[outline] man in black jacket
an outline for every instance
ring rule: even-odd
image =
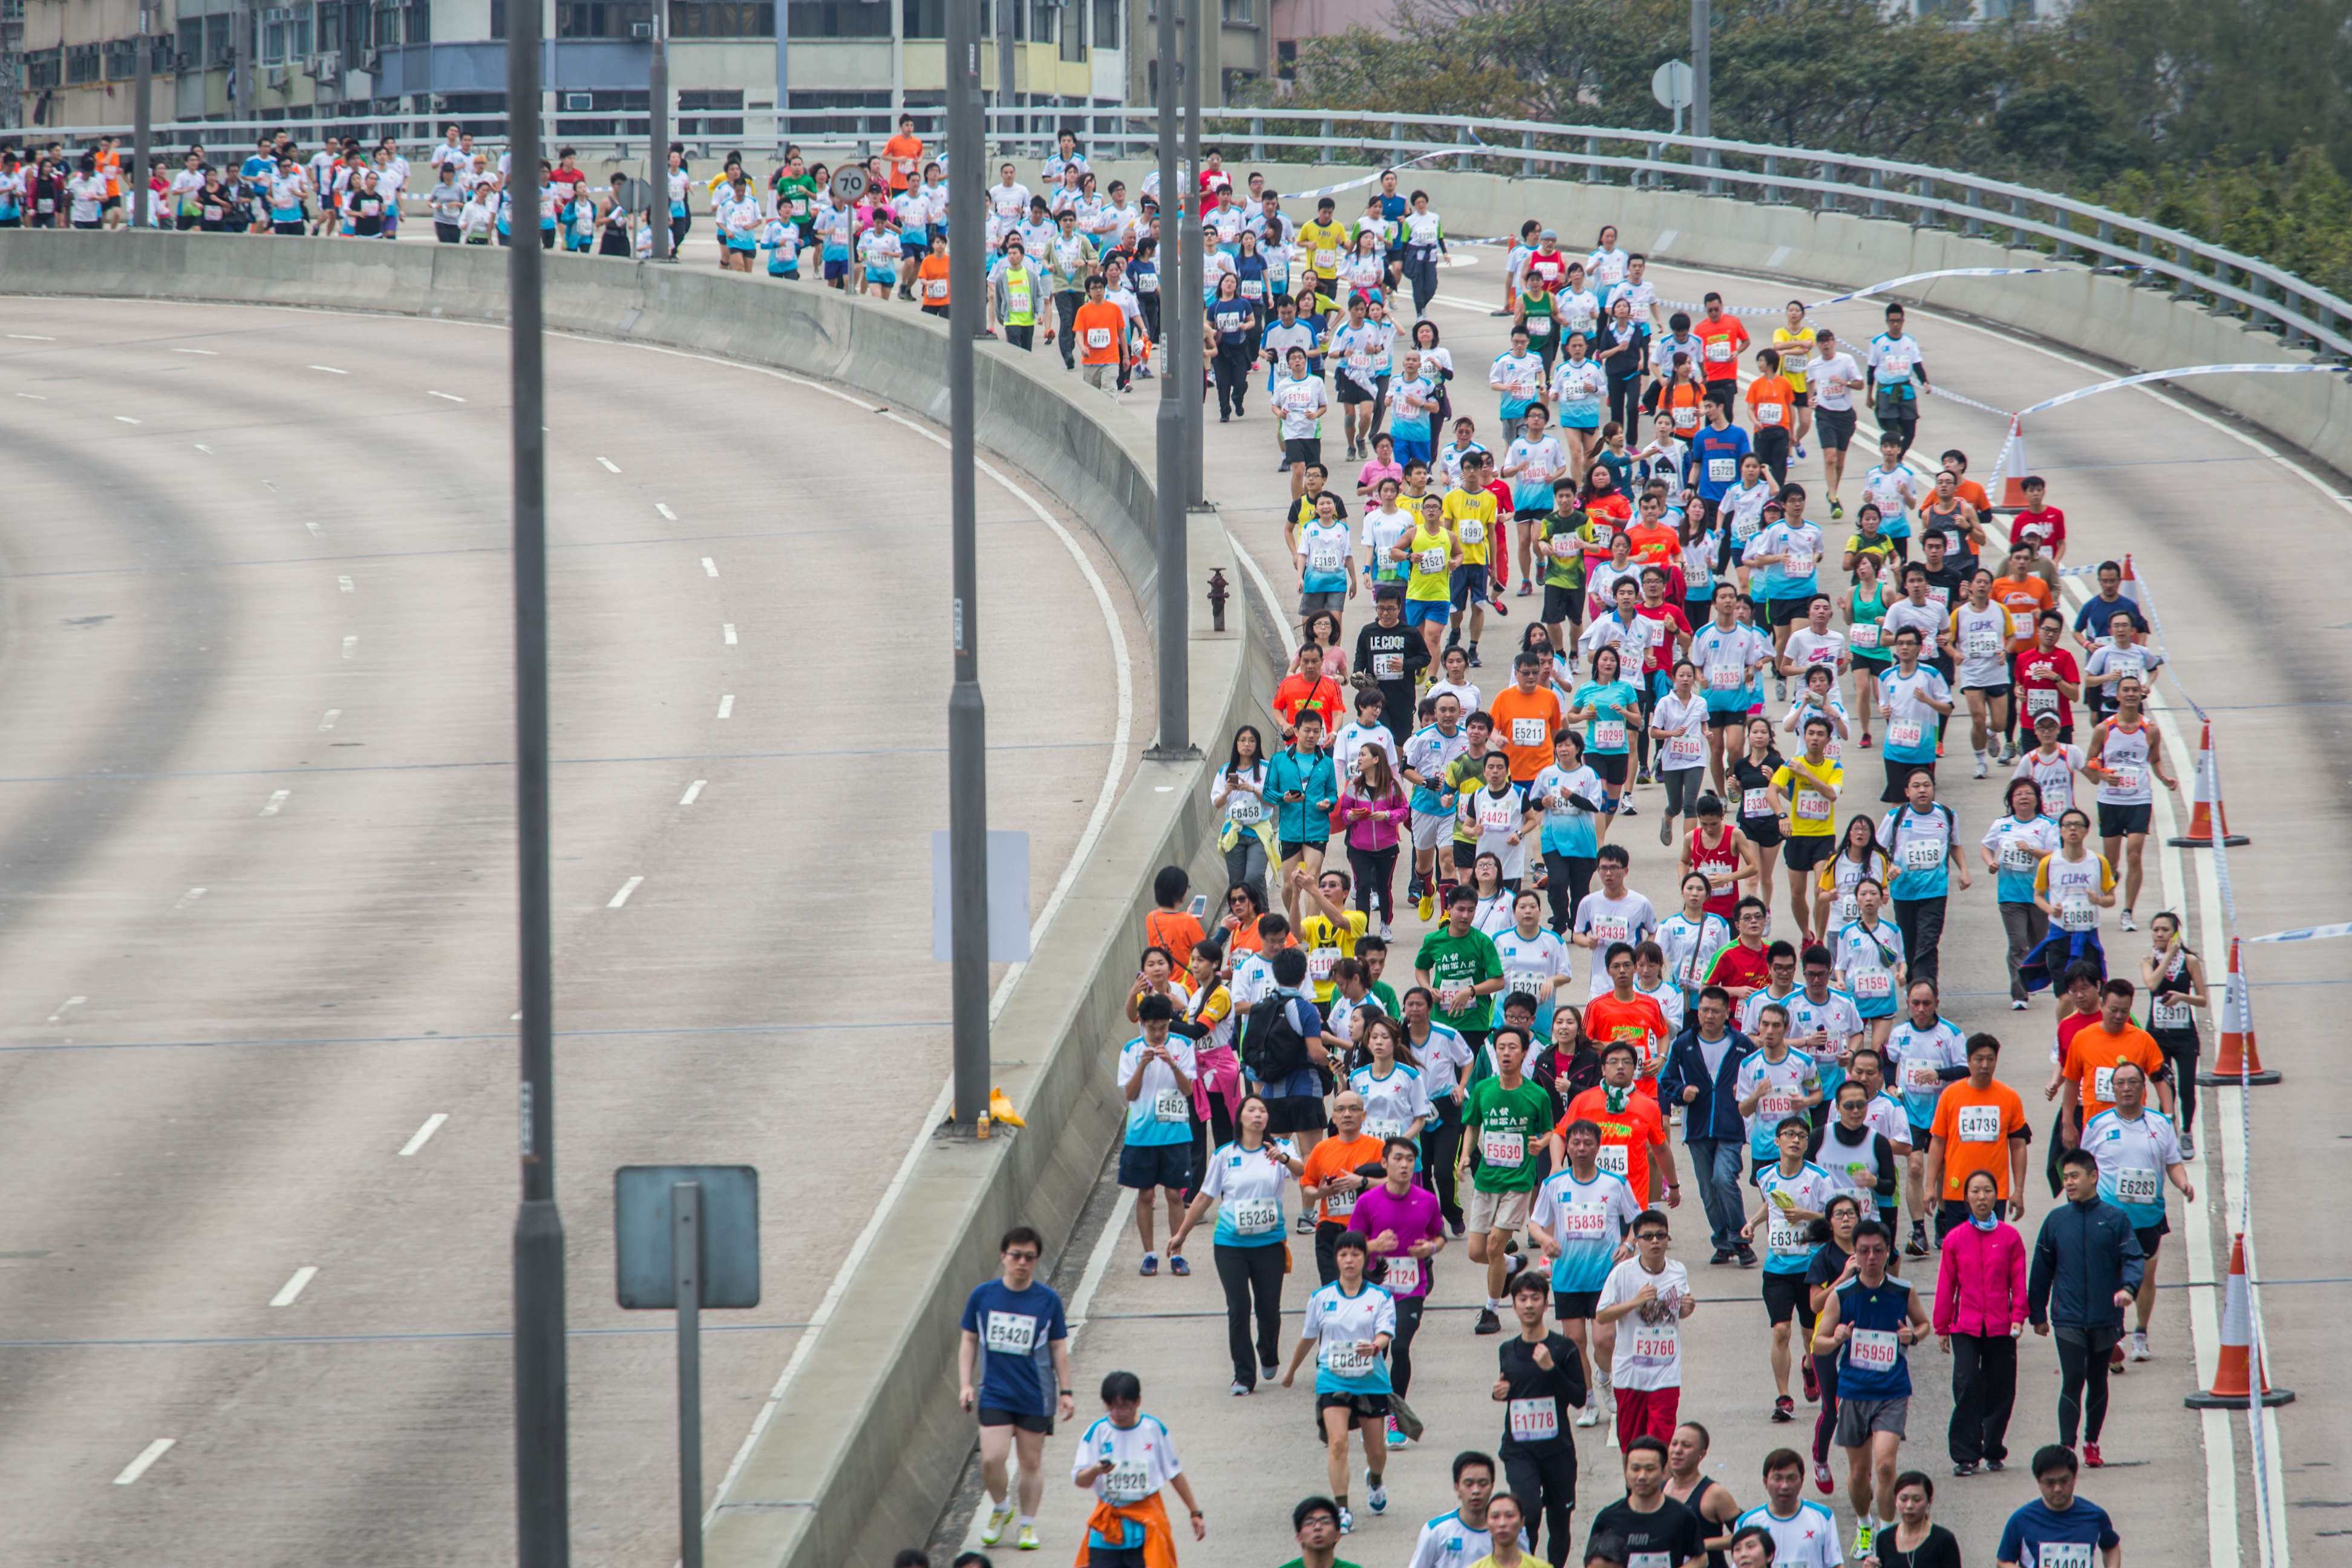
[[[1701,990],[1691,1013],[1695,1023],[1675,1039],[1658,1080],[1661,1106],[1683,1108],[1685,1142],[1690,1152],[1694,1174],[1708,1219],[1715,1251],[1709,1262],[1718,1265],[1737,1260],[1742,1268],[1756,1265],[1755,1253],[1740,1233],[1746,1216],[1739,1191],[1740,1160],[1748,1137],[1733,1085],[1741,1062],[1758,1048],[1749,1037],[1728,1026],[1732,998],[1724,987],[1710,984]]]
[[[2029,1276],[2029,1318],[2037,1335],[2055,1336],[2063,1374],[2058,1411],[2061,1444],[2073,1448],[2079,1419],[2083,1434],[2082,1459],[2089,1468],[2104,1465],[2098,1441],[2105,1416],[2110,1359],[2124,1332],[2124,1310],[2132,1304],[2145,1271],[2145,1257],[2126,1212],[2098,1197],[2096,1160],[2079,1147],[2063,1157],[2064,1203],[2046,1215],[2036,1239]]]

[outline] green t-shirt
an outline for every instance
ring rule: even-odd
[[[1397,995],[1384,981],[1376,981],[1370,986],[1370,993],[1379,1003],[1385,1016],[1391,1019],[1402,1020],[1402,1015]]]
[[[1358,1568],[1357,1564],[1334,1557],[1331,1568]],[[1281,1565],[1281,1568],[1305,1568],[1303,1558],[1292,1559],[1288,1563]]]
[[[785,212],[803,232],[804,244],[814,226],[814,203],[818,191],[814,181],[807,175],[787,175],[780,176],[776,184],[776,194]]]
[[[1547,585],[1573,590],[1582,588],[1585,570],[1583,552],[1580,549],[1564,561],[1549,555],[1542,582]],[[1587,517],[1580,508],[1563,512],[1556,510],[1544,520],[1542,538],[1548,543],[1559,537],[1579,537]]]
[[[1473,1179],[1477,1192],[1491,1193],[1533,1191],[1540,1173],[1540,1142],[1552,1126],[1553,1100],[1547,1089],[1524,1077],[1516,1088],[1506,1089],[1498,1076],[1479,1081],[1469,1089],[1464,1117],[1466,1134],[1481,1156]],[[1519,1158],[1516,1165],[1500,1159],[1498,1145],[1516,1137]]]
[[[1475,984],[1504,974],[1499,953],[1491,937],[1475,928],[1457,938],[1444,925],[1425,935],[1414,960],[1414,970],[1430,972],[1433,987],[1442,997],[1454,983]],[[1491,1010],[1490,994],[1476,994],[1468,1008],[1458,1014],[1445,1010],[1442,1005],[1434,1009],[1432,1016],[1458,1031],[1484,1032],[1490,1026]]]

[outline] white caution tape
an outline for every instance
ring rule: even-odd
[[[2011,411],[2000,408],[1950,391],[1943,387],[1931,385],[1927,389],[1933,395],[2006,419],[2017,417]]]
[[[2083,272],[2087,269],[2073,268],[2027,267],[2023,268],[1970,268],[1937,269],[1884,280],[1850,292],[1834,295],[1805,305],[1808,310],[1864,299],[1913,283],[1948,277],[2001,277]],[[1769,317],[1780,315],[1786,307],[1727,307],[1727,315]],[[1660,303],[1669,310],[1699,310],[1704,305],[1694,301],[1664,300]]]
[[[2220,374],[2347,374],[2352,366],[2332,363],[2294,363],[2263,362],[2244,363],[2213,363],[2144,373],[2082,387],[2031,405],[2016,415],[2021,418],[2098,394],[2152,382]]]
[[[2282,943],[2336,938],[2352,935],[2352,922],[2292,930],[2243,939],[2247,942],[2258,943]]]
[[[1323,197],[1376,184],[1385,174],[1397,172],[1432,160],[1483,151],[1483,143],[1430,152],[1383,168],[1365,176],[1310,190],[1283,193],[1279,199],[1284,202],[1318,200]]]

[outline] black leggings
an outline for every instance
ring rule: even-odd
[[[1206,1096],[1210,1108],[1210,1120],[1206,1122],[1200,1121],[1197,1110],[1193,1116],[1193,1163],[1194,1180],[1185,1194],[1188,1204],[1198,1192],[1198,1184],[1207,1172],[1209,1156],[1217,1149],[1233,1141],[1236,1134],[1232,1114],[1223,1095],[1212,1091]]]
[[[1285,1268],[1285,1245],[1276,1244],[1255,1247],[1214,1246],[1214,1263],[1226,1301],[1229,1348],[1235,1381],[1255,1389],[1262,1367],[1277,1366],[1280,1361],[1281,1297]],[[1254,1307],[1255,1328],[1255,1347],[1251,1331]]]
[[[1355,882],[1355,906],[1370,919],[1377,895],[1379,922],[1389,922],[1394,920],[1392,877],[1401,848],[1394,844],[1384,849],[1366,850],[1349,846],[1346,856]]]
[[[1463,1126],[1449,1106],[1426,1123],[1422,1135],[1423,1183],[1439,1200],[1442,1215],[1449,1226],[1458,1229],[1465,1221],[1456,1191],[1455,1170],[1463,1132]]]
[[[1552,917],[1552,930],[1564,935],[1570,930],[1576,910],[1589,891],[1598,857],[1570,857],[1547,850],[1542,853],[1547,871],[1547,891]]]
[[[1531,1543],[1549,1542],[1542,1549],[1552,1568],[1564,1568],[1572,1552],[1571,1515],[1573,1508],[1576,1468],[1573,1446],[1564,1438],[1539,1448],[1515,1447],[1502,1453],[1506,1489],[1521,1502],[1527,1533]]]
[[[2198,1066],[2202,1042],[2194,1027],[2183,1030],[2166,1030],[2152,1032],[2169,1067],[2176,1094],[2176,1121],[2182,1133],[2192,1131],[2198,1100]]]
[[[1837,1354],[1811,1355],[1819,1395],[1818,1409],[1812,1444],[1812,1454],[1816,1464],[1826,1465],[1832,1438],[1837,1424],[1838,1401],[1837,1385]],[[1811,1332],[1808,1329],[1807,1342],[1811,1343]]]
[[[1253,360],[1248,341],[1229,344],[1220,342],[1215,350],[1213,367],[1221,417],[1244,414],[1244,397],[1249,384],[1253,368]]]
[[[1408,1394],[1412,1377],[1411,1344],[1421,1324],[1425,1298],[1419,1296],[1394,1297],[1397,1328],[1390,1351],[1391,1378],[1394,1393],[1401,1397]]]
[[[1607,381],[1611,419],[1618,424],[1631,440],[1641,428],[1641,410],[1640,399],[1642,374],[1638,367],[1628,373],[1608,372]]]
[[[2084,1442],[2098,1442],[2107,1410],[2110,1355],[2122,1336],[2119,1329],[2105,1328],[2089,1329],[2055,1325],[2052,1329],[2061,1366],[2062,1384],[2058,1407],[2059,1441],[2069,1449],[2075,1447],[2078,1420]]]
[[[1948,1433],[1948,1454],[1955,1464],[1973,1464],[1987,1460],[2006,1461],[2006,1434],[2014,1406],[2017,1369],[2017,1338],[2005,1334],[1980,1336],[1956,1332],[1951,1338],[1953,1359],[1953,1410]]]
[[[1160,342],[1160,296],[1157,290],[1137,294],[1137,300],[1148,340],[1155,347]]]
[[[1935,983],[1939,980],[1938,948],[1947,913],[1947,895],[1924,899],[1894,900],[1894,911],[1908,958],[1907,977],[1912,984],[1923,980]]]

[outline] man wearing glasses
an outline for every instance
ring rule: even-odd
[[[1060,1296],[1034,1277],[1043,1245],[1038,1232],[1023,1225],[1006,1231],[1000,1244],[1003,1275],[974,1288],[962,1312],[960,1356],[961,1406],[978,1415],[983,1482],[991,1505],[981,1543],[995,1546],[1016,1514],[1008,1494],[1007,1458],[1017,1450],[1020,1469],[1018,1549],[1037,1549],[1034,1521],[1043,1492],[1042,1447],[1056,1418],[1075,1418],[1066,1317]]]

